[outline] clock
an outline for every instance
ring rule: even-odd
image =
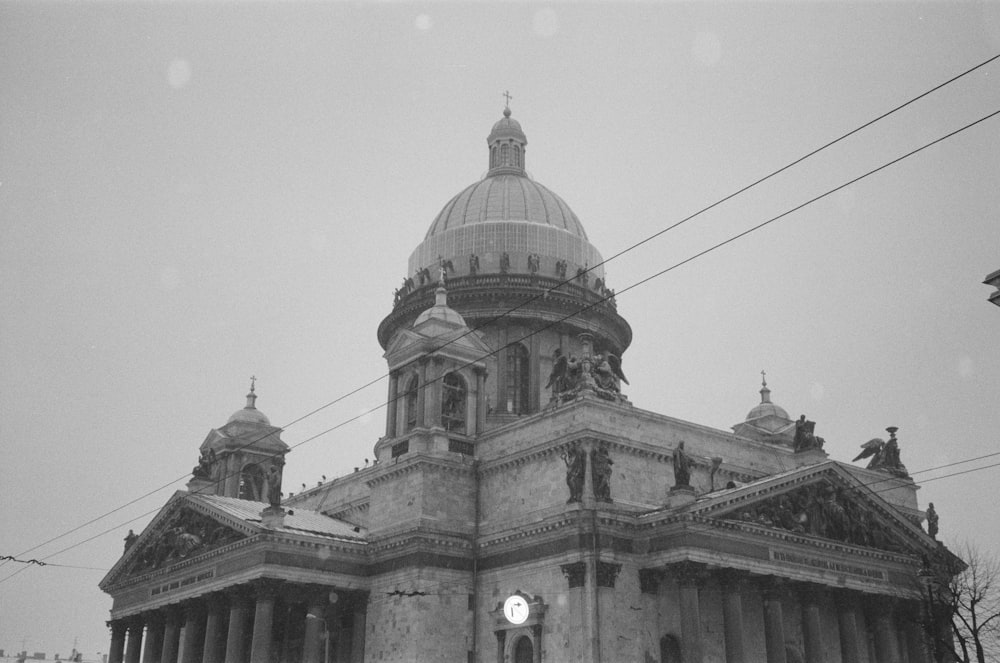
[[[529,615],[529,607],[526,599],[522,596],[515,594],[506,599],[503,606],[504,615],[509,622],[516,625],[523,624],[527,619]]]

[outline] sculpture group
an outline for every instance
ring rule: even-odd
[[[552,401],[557,403],[572,400],[586,387],[605,400],[622,400],[620,383],[630,384],[621,369],[621,359],[611,352],[599,353],[591,357],[585,355],[582,360],[573,355],[566,356],[561,349],[556,348],[553,358],[553,365],[546,387],[551,390]]]

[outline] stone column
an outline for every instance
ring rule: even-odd
[[[216,593],[206,596],[207,615],[206,620],[202,662],[207,663],[223,663],[225,655],[225,637],[223,632],[225,603],[223,595]]]
[[[477,434],[485,431],[485,425],[487,408],[486,387],[486,370],[477,367],[474,370],[476,377],[476,412],[475,429]]]
[[[274,607],[278,591],[278,582],[264,580],[255,583],[256,599],[254,614],[253,635],[251,649],[250,663],[271,663],[271,656]]]
[[[426,407],[425,416],[426,425],[430,427],[443,425],[441,416],[444,368],[443,361],[438,357],[432,357],[427,368],[427,374],[428,386],[425,390]]]
[[[250,598],[245,588],[237,587],[229,590],[229,620],[226,646],[225,663],[247,663],[247,641],[246,630],[251,608]]]
[[[426,427],[428,424],[425,411],[427,398],[428,362],[427,357],[420,359],[418,368],[417,403],[417,415],[415,423],[416,428]]]
[[[397,370],[392,370],[389,375],[388,386],[386,429],[386,437],[395,437],[397,434],[397,415],[399,408],[399,402],[398,389],[399,375]]]
[[[767,663],[787,663],[785,645],[782,599],[783,586],[780,580],[772,578],[764,582],[762,586],[764,615],[766,655]]]
[[[894,616],[895,608],[894,601],[887,597],[879,597],[874,603],[875,612],[872,616],[875,622],[874,629],[876,656],[879,663],[900,663],[898,648],[898,642],[894,626]]]
[[[125,663],[140,663],[140,658],[142,649],[142,645],[144,625],[143,620],[138,616],[128,621],[127,627],[127,646],[125,652]]]
[[[365,656],[366,608],[366,601],[359,601],[354,604],[352,617],[351,650],[351,661],[365,661]]]
[[[805,659],[811,663],[823,663],[826,658],[822,640],[822,630],[820,610],[820,604],[822,597],[822,589],[818,585],[803,585],[800,594],[802,609],[802,626],[805,649]]]
[[[107,623],[111,630],[111,640],[108,655],[108,663],[123,663],[126,632],[127,626],[123,620],[114,620]]]
[[[930,657],[923,628],[920,622],[921,616],[921,609],[918,603],[917,605],[911,605],[906,613],[906,622],[903,630],[906,643],[906,648],[908,653],[909,663],[929,663]]]
[[[181,616],[179,608],[175,606],[171,606],[166,609],[163,642],[160,663],[177,663],[179,648],[180,622]]]
[[[742,593],[745,587],[745,578],[739,571],[726,570],[718,574],[723,596],[723,610],[726,663],[746,663],[743,619],[742,608]]]
[[[691,563],[681,563],[675,570],[678,579],[681,617],[681,641],[682,656],[684,663],[702,663],[703,657],[702,630],[700,616],[700,609],[699,586],[703,583],[704,575],[703,569],[699,565]]]
[[[303,663],[323,663],[324,655],[325,608],[327,603],[327,589],[318,587],[309,597],[305,621],[305,628],[302,659]]]
[[[854,593],[847,590],[840,590],[835,595],[838,616],[839,634],[841,653],[841,659],[843,663],[861,663],[861,654],[856,615],[857,603]]]
[[[147,614],[146,620],[147,626],[146,641],[142,659],[142,663],[160,663],[160,657],[162,652],[164,633],[164,622],[162,613],[156,611]]]
[[[205,624],[204,607],[198,599],[185,606],[185,622],[181,646],[182,663],[199,663],[202,659],[202,647],[204,643],[204,630]]]

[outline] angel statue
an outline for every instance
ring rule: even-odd
[[[621,359],[617,356],[611,353],[598,354],[595,358],[593,373],[595,381],[600,388],[617,392],[620,391],[620,382],[629,383],[621,368]]]
[[[554,353],[553,360],[553,366],[546,388],[552,390],[553,396],[570,390],[577,386],[579,380],[580,368],[580,363],[573,354],[568,358],[563,354],[561,349],[557,348]]]
[[[868,469],[882,470],[901,476],[908,476],[907,471],[900,458],[900,453],[895,433],[899,428],[890,426],[887,430],[890,434],[890,438],[887,442],[879,438],[874,438],[861,445],[862,452],[851,461],[854,462],[867,458],[871,458],[867,466]]]

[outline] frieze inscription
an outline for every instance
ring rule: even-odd
[[[888,579],[884,571],[856,565],[828,560],[790,552],[771,550],[771,559],[774,561],[788,563],[858,576],[873,580],[884,582]]]
[[[210,570],[193,576],[189,576],[182,579],[151,588],[149,596],[153,597],[181,588],[213,578],[215,574],[214,570]]]

